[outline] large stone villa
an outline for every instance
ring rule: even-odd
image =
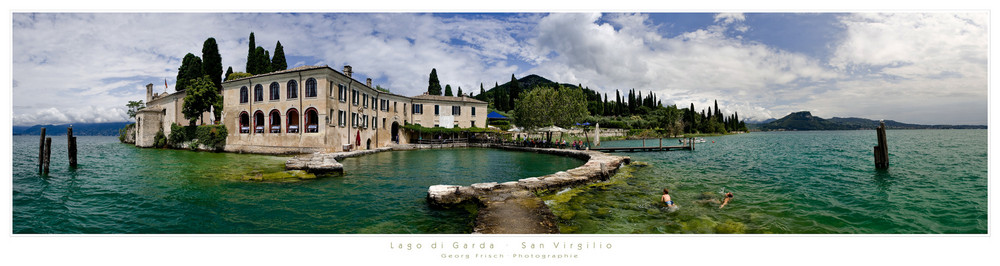
[[[300,153],[374,149],[394,144],[408,144],[415,136],[400,127],[405,124],[418,124],[425,127],[486,127],[487,103],[467,97],[440,96],[424,94],[412,98],[374,89],[369,78],[363,83],[353,79],[351,66],[344,66],[342,73],[327,66],[304,66],[227,81],[222,83],[223,108],[220,123],[225,125],[228,133],[224,150],[231,152],[266,153]],[[155,134],[162,129],[168,135],[171,123],[185,124],[181,108],[185,91],[160,95],[153,93],[152,83],[147,86],[147,107],[137,114],[136,146],[152,147]],[[206,112],[206,119],[212,116]]]

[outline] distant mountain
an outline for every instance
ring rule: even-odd
[[[766,123],[760,124],[756,127],[761,130],[848,130],[873,129],[879,125],[879,121],[862,118],[844,118],[836,117],[829,119],[825,119],[811,115],[810,111],[801,111],[792,113],[782,118]],[[884,120],[887,129],[986,129],[988,126],[978,125],[928,125],[910,124],[898,122],[891,120]]]
[[[13,126],[13,135],[39,135],[42,127],[46,127],[46,135],[64,135],[67,133],[67,129],[71,124],[73,127],[73,132],[75,136],[117,136],[120,131],[118,130],[133,122],[111,122],[107,123],[82,123],[55,125],[37,125],[28,127],[22,126]]]

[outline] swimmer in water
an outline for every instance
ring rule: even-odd
[[[663,190],[663,194],[661,198],[661,201],[668,207],[673,207],[675,206],[669,194],[669,190],[665,188]]]
[[[728,192],[730,193],[726,193],[726,195],[720,207],[720,209],[722,208],[730,202],[733,198],[734,197],[732,192]]]

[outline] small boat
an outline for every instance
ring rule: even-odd
[[[681,144],[691,144],[689,143],[693,140],[695,144],[696,143],[704,143],[707,141],[703,138],[699,138],[695,139],[678,139]]]

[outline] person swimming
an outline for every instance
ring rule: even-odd
[[[732,200],[734,196],[732,192],[728,192],[725,197],[720,207],[720,209],[724,207],[726,205]]]
[[[661,197],[661,201],[668,207],[674,207],[674,204],[669,194],[669,190],[665,188],[663,190],[663,194]]]

